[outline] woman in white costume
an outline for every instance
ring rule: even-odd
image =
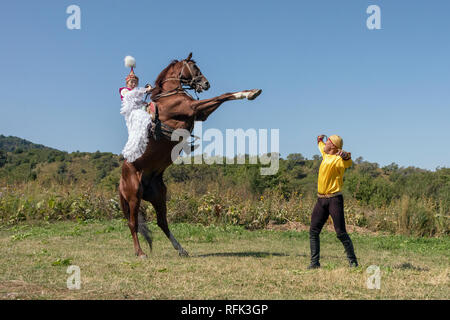
[[[125,159],[129,162],[133,162],[141,156],[145,152],[148,141],[148,136],[151,125],[151,116],[146,110],[147,104],[144,100],[145,95],[151,91],[152,87],[142,88],[138,87],[139,78],[135,74],[133,69],[136,65],[135,59],[128,55],[125,59],[125,66],[132,68],[129,74],[126,78],[126,86],[119,89],[122,102],[120,112],[124,116],[128,130],[128,140],[122,152]]]

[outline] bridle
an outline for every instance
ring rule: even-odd
[[[161,83],[162,84],[168,81],[179,81],[179,86],[172,90],[158,94],[155,98],[151,100],[155,101],[161,98],[179,93],[183,93],[189,95],[186,90],[192,89],[196,93],[200,87],[200,81],[203,76],[202,74],[195,76],[189,63],[185,60],[183,60],[183,65],[179,74],[177,78],[173,77],[164,79]],[[191,78],[190,80],[183,78],[183,74],[185,67],[189,71]],[[197,98],[198,100],[198,95]]]
[[[170,80],[175,80],[180,81],[180,85],[182,86],[183,85],[187,86],[192,89],[197,89],[198,85],[199,85],[199,81],[198,79],[204,77],[201,75],[194,76],[194,74],[189,63],[185,60],[183,60],[183,65],[179,74],[178,78],[170,78],[166,79],[161,83],[163,83]],[[190,74],[191,78],[190,82],[187,79],[183,79],[182,77],[185,66],[187,68]]]
[[[169,91],[163,92],[155,96],[152,100],[155,102],[159,99],[163,97],[174,95],[178,93],[183,93],[191,97],[189,93],[186,92],[187,89],[194,89],[195,93],[201,85],[200,84],[201,79],[203,75],[194,76],[194,74],[189,63],[185,60],[183,60],[183,65],[179,74],[177,78],[168,78],[164,79],[161,83],[162,84],[168,81],[179,81],[178,87],[174,89]],[[152,118],[153,125],[150,133],[154,136],[155,140],[159,140],[162,136],[168,140],[171,141],[171,136],[174,130],[174,129],[167,125],[163,123],[159,120],[159,112],[157,104],[155,103],[155,115],[153,120]],[[198,146],[197,144],[195,147],[194,143],[199,137],[192,135],[193,125],[189,129],[190,135],[193,139],[190,143],[191,151],[194,151]],[[187,68],[191,76],[190,81],[186,79],[182,79],[185,66]],[[198,95],[197,98],[198,101]]]

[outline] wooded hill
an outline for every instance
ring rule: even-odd
[[[448,233],[448,222],[450,214],[450,168],[440,168],[434,171],[411,167],[400,167],[395,163],[382,167],[377,164],[358,158],[346,172],[344,178],[344,197],[358,206],[374,210],[387,208],[396,204],[402,212],[405,203],[412,215],[414,211],[428,210],[426,216],[428,220],[419,223],[427,224],[431,213],[439,219],[443,233]],[[112,153],[98,152],[65,152],[39,145],[20,138],[0,135],[0,186],[30,183],[44,187],[57,185],[70,186],[89,186],[116,194],[120,175],[120,168],[123,157]],[[293,195],[314,198],[317,189],[317,175],[321,160],[321,156],[315,155],[311,160],[304,157],[299,153],[287,155],[286,159],[280,158],[280,167],[277,175],[263,176],[259,172],[260,164],[230,165],[173,165],[165,172],[165,180],[170,189],[171,184],[178,186],[176,190],[182,190],[184,186],[199,196],[212,192],[206,187],[214,183],[220,185],[219,195],[229,189],[238,190],[243,200],[253,199],[255,201],[265,194],[275,192],[288,202]]]

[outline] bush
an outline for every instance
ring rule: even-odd
[[[286,160],[280,159],[279,171],[273,176],[261,176],[260,165],[205,165],[173,165],[166,170],[163,178],[167,181],[169,197],[167,215],[171,222],[190,222],[204,224],[225,224],[242,225],[250,229],[263,228],[269,223],[282,223],[293,221],[309,224],[311,212],[316,200],[318,169],[321,163],[319,155],[309,160],[298,154],[291,154]],[[25,148],[19,153],[14,153],[14,147],[10,146],[11,152],[0,151],[0,204],[0,219],[6,223],[16,223],[23,220],[43,219],[47,220],[121,217],[122,213],[118,210],[117,193],[121,171],[120,165],[121,157],[108,153],[83,153],[69,154],[55,150]],[[361,158],[344,174],[345,211],[347,223],[379,231],[428,236],[449,234],[450,200],[450,168],[439,168],[433,172],[412,167],[400,168],[394,163],[382,168]],[[152,205],[142,201],[142,208],[150,217],[155,214]],[[53,163],[57,158],[66,160]]]

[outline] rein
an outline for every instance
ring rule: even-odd
[[[156,102],[158,100],[161,98],[170,96],[175,95],[181,93],[186,95],[193,99],[193,98],[186,90],[183,85],[195,90],[198,85],[198,80],[203,75],[195,76],[188,62],[183,59],[183,66],[179,74],[178,78],[167,78],[162,81],[161,84],[170,81],[178,81],[180,85],[176,88],[168,91],[162,92],[154,97],[152,100],[154,103],[155,108],[154,119],[152,117],[152,128],[149,133],[155,138],[153,139],[158,140],[162,138],[166,138],[167,140],[171,141],[171,137],[175,129],[161,122],[159,118],[159,111]],[[199,138],[191,134],[194,126],[192,125],[189,131],[193,140],[190,142],[192,151],[197,147],[192,144]],[[186,81],[188,80],[182,78],[185,66],[187,68],[191,76],[191,81]],[[146,101],[148,93],[145,98]],[[198,96],[196,95],[198,100]]]
[[[161,83],[162,84],[168,81],[175,81],[179,82],[179,86],[172,90],[160,93],[151,100],[156,101],[163,97],[165,97],[181,93],[185,94],[192,98],[194,98],[190,94],[186,92],[186,89],[191,89],[195,90],[198,86],[198,79],[202,77],[202,75],[195,76],[188,62],[183,59],[183,65],[178,77],[179,78],[168,78],[164,79]],[[189,82],[185,79],[182,78],[183,72],[186,66],[191,76],[191,80]],[[199,99],[198,94],[194,91],[198,101]],[[189,88],[183,88],[183,86],[187,86]]]
[[[160,99],[161,98],[173,95],[180,93],[183,93],[189,96],[190,96],[185,90],[185,89],[179,87],[172,90],[160,93],[161,94],[156,95],[154,99],[151,100],[156,101]]]
[[[161,82],[163,83],[169,81],[175,80],[180,82],[180,85],[185,85],[191,87],[189,88],[193,88],[195,84],[196,87],[197,85],[197,79],[202,77],[201,75],[195,76],[188,62],[185,61],[187,60],[183,60],[183,66],[178,77],[179,78],[168,78]],[[188,83],[187,80],[182,78],[183,72],[185,67],[187,67],[191,77],[191,79]]]

